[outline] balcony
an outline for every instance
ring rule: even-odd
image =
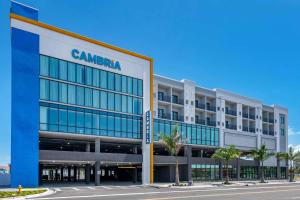
[[[235,130],[237,129],[237,126],[236,125],[226,124],[226,128],[228,129]]]
[[[268,118],[263,117],[263,122],[269,122]]]
[[[211,111],[216,112],[216,106],[207,105],[206,107],[206,111],[207,110]]]
[[[180,105],[183,105],[184,104],[184,100],[182,99],[177,98],[173,98],[172,101],[172,103]]]
[[[206,124],[204,119],[196,119],[195,123],[198,124],[206,125],[204,124]]]
[[[158,118],[165,119],[171,119],[171,114],[169,113],[158,113]]]
[[[245,126],[243,126],[243,131],[248,132],[249,131],[249,127]]]
[[[236,116],[237,114],[237,112],[233,110],[226,109],[226,114]]]
[[[270,118],[269,121],[269,123],[274,123],[274,119],[272,118]]]
[[[255,128],[249,128],[249,132],[254,133],[255,133]]]
[[[207,126],[214,126],[215,127],[216,126],[216,122],[214,121],[207,121]]]
[[[243,113],[243,118],[248,118],[249,116],[249,114],[247,113]]]
[[[263,134],[268,135],[268,130],[263,130]]]
[[[269,135],[275,136],[274,135],[274,131],[269,131]]]
[[[176,121],[180,121],[183,122],[184,121],[184,117],[179,115],[180,116],[173,116],[172,120]]]
[[[205,104],[200,103],[196,103],[195,106],[197,108],[201,109],[205,109]]]
[[[159,95],[158,98],[159,101],[170,102],[171,102],[171,97],[167,95]]]
[[[255,120],[255,114],[249,114],[249,118],[253,120]]]

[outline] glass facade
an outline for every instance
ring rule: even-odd
[[[186,140],[187,139],[188,144],[194,144],[212,146],[219,146],[219,130],[218,128],[210,127],[199,125],[188,124],[184,123],[174,122],[167,120],[154,119],[154,138],[157,142],[159,139],[159,134],[162,133],[169,135],[176,126],[177,124],[178,126],[179,131],[182,135],[182,139]]]
[[[115,137],[122,137],[140,139],[142,138],[143,91],[143,82],[142,80],[78,64],[42,55],[41,54],[40,59],[40,130],[47,131],[97,135]]]
[[[213,164],[193,164],[192,167],[192,175],[193,181],[209,181],[220,180],[220,178],[219,165]]]

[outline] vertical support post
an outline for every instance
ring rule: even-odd
[[[101,174],[100,167],[100,161],[96,161],[95,166],[95,185],[97,186],[101,185],[100,184],[101,179],[100,181]]]
[[[71,180],[71,166],[68,166],[68,182],[72,181]]]
[[[77,180],[77,166],[74,166],[74,179],[73,179],[75,183]]]
[[[187,176],[189,185],[192,185],[193,184],[192,173],[192,163],[191,159],[192,155],[190,154],[192,154],[192,150],[191,146],[187,145],[185,145],[184,148],[184,156],[187,157],[187,174],[188,172]]]
[[[90,152],[90,143],[87,143],[86,146],[86,152]]]
[[[63,167],[61,167],[60,172],[60,181],[63,182]]]
[[[39,164],[39,185],[42,185],[42,181],[43,169],[43,165],[41,164]]]
[[[85,167],[85,178],[86,184],[89,184],[90,182],[91,169],[91,165],[90,164],[86,164]]]
[[[237,179],[239,182],[240,178],[240,158],[237,158],[236,160],[237,174]]]
[[[95,153],[100,153],[100,144],[101,146],[100,142],[100,138],[96,138],[95,143]]]
[[[136,183],[137,181],[137,168],[136,166],[133,170],[133,183]]]
[[[223,163],[221,160],[219,163],[219,174],[220,180],[223,180]]]
[[[281,175],[280,164],[280,160],[281,159],[277,158],[277,174],[276,175],[277,179],[281,179]]]

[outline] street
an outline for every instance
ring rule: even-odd
[[[184,199],[200,199],[207,200],[211,199],[218,200],[254,200],[287,200],[300,199],[300,184],[296,183],[290,184],[269,184],[249,186],[230,186],[222,187],[218,186],[205,188],[158,188],[146,186],[140,186],[136,185],[128,186],[90,186],[70,187],[50,188],[56,191],[56,193],[49,196],[39,198],[35,198],[35,200],[45,200],[68,199],[84,199],[88,200],[99,199],[110,199],[136,200],[140,199],[147,200],[161,200]]]

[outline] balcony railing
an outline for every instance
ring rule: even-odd
[[[216,122],[214,121],[207,121],[207,126],[216,126]]]
[[[163,114],[158,114],[158,118],[167,119],[171,119],[171,114],[169,113],[161,113]]]
[[[199,103],[195,104],[195,106],[196,108],[205,109],[205,104]]]
[[[226,128],[229,129],[236,130],[237,128],[237,126],[236,125],[226,124]]]
[[[205,120],[203,119],[196,119],[195,123],[196,121],[196,124],[200,124],[205,125]]]
[[[182,99],[178,99],[180,98],[176,99],[172,99],[172,103],[182,105],[184,104],[184,100]]]
[[[255,120],[255,115],[253,114],[249,114],[249,118]]]
[[[269,131],[269,135],[275,136],[274,135],[274,131]]]
[[[227,109],[226,112],[226,114],[236,116],[237,114],[237,112],[236,111]]]
[[[255,128],[249,128],[249,132],[255,133]]]
[[[178,117],[173,116],[172,120],[176,121],[180,121],[183,122],[184,121],[184,117],[182,116],[176,116]]]
[[[268,130],[263,130],[263,134],[268,135]]]
[[[247,131],[249,131],[249,127],[243,126],[243,131],[249,132]]]
[[[243,118],[248,118],[249,116],[249,114],[247,113],[243,113]]]
[[[268,118],[263,118],[263,122],[269,122]]]
[[[216,112],[216,106],[206,105],[206,110],[212,111]]]
[[[274,119],[272,118],[270,118],[269,121],[269,123],[274,123]]]
[[[167,95],[162,95],[164,96],[158,96],[158,100],[161,101],[167,102],[171,102],[171,97]]]

